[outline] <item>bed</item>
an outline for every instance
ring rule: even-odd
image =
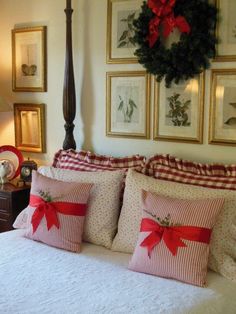
[[[207,286],[203,288],[178,281],[129,270],[128,265],[132,255],[120,249],[112,250],[103,246],[111,247],[111,243],[104,244],[97,234],[91,234],[95,239],[82,243],[82,250],[80,254],[52,247],[24,237],[24,228],[0,234],[0,312],[8,314],[17,313],[21,314],[40,313],[74,313],[86,314],[101,313],[107,314],[114,313],[155,313],[196,314],[200,313],[213,314],[225,313],[230,314],[236,313],[236,285],[234,281],[228,279],[214,271],[208,270],[207,275]],[[109,169],[107,160],[91,155],[79,154],[80,161],[79,166],[74,162],[75,152],[75,143],[73,135],[73,122],[75,114],[75,97],[70,20],[72,12],[71,1],[67,0],[66,14],[67,18],[66,61],[63,107],[66,135],[63,145],[63,150],[54,158],[54,167],[60,164],[58,156],[62,156],[62,163],[66,164],[66,169],[83,171],[90,167],[90,171],[105,170],[116,170],[120,167],[121,161],[110,160],[114,169]],[[143,160],[136,156],[130,165],[140,172]],[[115,219],[116,226],[112,226],[113,237],[117,227],[118,213],[117,209]],[[148,162],[145,167],[148,173],[154,170]],[[55,167],[40,170],[53,174]],[[57,179],[62,179],[60,171],[57,171]],[[89,163],[85,162],[86,158],[90,158]],[[127,157],[122,162],[127,163]],[[62,152],[66,152],[66,159]],[[129,176],[136,176],[130,172]],[[164,184],[162,190],[166,190]],[[123,220],[129,220],[125,216]],[[175,173],[174,178],[178,178]]]
[[[32,241],[21,236],[21,230],[17,230],[0,234],[1,248],[0,271],[1,275],[0,296],[0,310],[6,314],[17,313],[87,313],[143,313],[188,313],[194,314],[207,313],[211,314],[220,313],[235,314],[236,302],[235,298],[236,288],[234,283],[213,272],[208,272],[208,287],[204,289],[175,281],[129,271],[126,266],[131,255],[123,253],[119,253],[91,244],[84,244],[82,254],[77,254],[50,247],[40,243]]]

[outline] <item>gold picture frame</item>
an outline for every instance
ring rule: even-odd
[[[138,63],[137,57],[134,56],[134,52],[136,48],[135,44],[133,41],[134,29],[133,31],[132,21],[138,17],[141,6],[144,0],[107,0],[107,39],[106,60],[108,64],[119,64],[134,63]]]
[[[211,71],[211,88],[210,105],[209,128],[209,144],[224,145],[236,146],[236,69],[215,69]]]
[[[15,145],[19,150],[28,152],[41,153],[46,153],[45,128],[45,104],[18,103],[14,103],[14,112],[15,134]]]
[[[236,1],[216,0],[216,4],[219,14],[218,21],[216,27],[216,35],[218,39],[218,43],[216,47],[216,55],[213,61],[220,62],[236,61],[236,18],[235,20],[236,14]]]
[[[45,92],[47,89],[47,72],[46,65],[47,67],[46,50],[46,26],[39,26],[37,27],[21,28],[12,30],[12,87],[13,91],[18,92]]]
[[[106,77],[106,135],[112,137],[124,137],[131,138],[150,139],[150,133],[150,75],[143,71],[118,71],[116,72],[107,72]]]
[[[204,87],[205,75],[204,72],[194,78],[178,84],[172,84],[171,88],[166,88],[164,82],[159,83],[155,82],[154,91],[154,111],[153,134],[153,139],[156,140],[180,142],[202,144],[203,138],[203,119],[204,97]]]

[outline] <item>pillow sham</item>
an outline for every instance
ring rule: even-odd
[[[210,164],[203,164],[185,160],[168,155],[163,155],[159,154],[161,155],[156,155],[150,158],[149,159],[146,164],[146,173],[149,175],[159,179],[176,182],[206,187],[220,189],[236,190],[236,165]]]
[[[142,217],[138,241],[131,260],[129,264],[129,269],[163,277],[175,279],[198,286],[204,286],[206,281],[208,254],[209,256],[209,245],[212,228],[219,213],[224,203],[224,199],[188,200],[176,199],[149,192],[142,190],[141,197],[141,201]]]
[[[83,182],[92,183],[93,187],[91,190],[84,227],[83,240],[95,244],[104,246],[110,249],[117,229],[117,224],[121,206],[120,199],[120,192],[122,187],[122,183],[124,175],[124,171],[111,171],[95,172],[75,171],[43,166],[45,167],[40,167],[38,171],[42,174],[51,178],[67,182]]]
[[[82,171],[94,171],[115,170],[119,170],[124,169],[133,168],[140,172],[144,169],[145,161],[145,157],[143,156],[135,155],[123,157],[115,157],[96,154],[89,151],[76,151],[72,149],[67,150],[60,150],[55,154],[52,166],[58,168],[73,170]]]
[[[212,233],[210,245],[210,250],[208,266],[213,270],[232,280],[236,281],[236,248],[235,244],[236,238],[236,191],[212,189],[177,183],[154,179],[131,170],[129,170],[126,180],[126,186],[124,194],[124,200],[118,224],[118,231],[113,241],[112,250],[129,253],[133,253],[137,241],[139,230],[139,226],[141,218],[141,213],[138,209],[140,206],[140,192],[142,189],[147,190],[171,197],[176,198],[193,200],[201,199],[224,198],[225,202],[222,210],[218,217]]]
[[[67,183],[49,178],[42,175],[35,171],[32,172],[32,181],[29,206],[27,208],[27,226],[24,233],[25,237],[59,248],[80,253],[81,248],[82,236],[84,219],[86,212],[89,194],[92,184],[88,183]]]

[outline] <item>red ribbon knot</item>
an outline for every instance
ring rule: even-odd
[[[149,47],[152,48],[160,35],[160,30],[161,28],[164,38],[167,38],[174,28],[178,28],[180,32],[185,33],[189,33],[191,29],[188,23],[184,17],[180,15],[176,17],[173,10],[176,2],[176,0],[148,0],[147,6],[153,11],[154,17],[150,20],[149,25],[149,33],[147,39],[149,43]]]
[[[58,230],[60,226],[58,218],[57,213],[61,213],[67,215],[81,216],[85,216],[87,204],[80,203],[62,202],[48,202],[46,201],[42,198],[38,196],[34,195],[30,195],[30,200],[29,205],[36,208],[33,214],[31,219],[31,223],[33,227],[33,233],[36,231],[40,223],[44,216],[45,216],[48,230],[50,230],[52,226],[55,226]]]
[[[148,255],[150,259],[151,253],[155,246],[159,244],[162,239],[169,250],[174,256],[177,254],[178,247],[188,247],[182,240],[183,239],[191,241],[195,241],[203,243],[209,244],[210,240],[211,233],[211,229],[206,228],[202,227],[188,226],[163,226],[151,219],[147,218],[142,218],[140,230],[142,232],[151,232],[142,242],[139,246],[147,247],[148,251]]]

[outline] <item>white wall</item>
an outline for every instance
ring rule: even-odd
[[[21,102],[46,103],[47,149],[47,154],[26,154],[40,163],[51,163],[54,152],[61,148],[64,137],[62,106],[62,93],[64,69],[65,41],[65,16],[64,11],[66,0],[6,0],[0,0],[0,24],[1,28],[0,53],[0,94],[11,103]],[[74,10],[73,17],[73,40],[75,77],[77,101],[77,111],[74,134],[78,149],[82,148],[92,150],[98,153],[111,154],[118,156],[136,153],[144,154],[148,156],[157,153],[169,153],[189,159],[201,161],[209,161],[236,162],[236,147],[213,145],[208,145],[208,122],[209,100],[210,70],[206,74],[205,115],[204,132],[204,141],[203,145],[147,140],[140,140],[116,138],[108,138],[105,134],[106,104],[106,88],[105,81],[106,71],[121,70],[139,70],[143,68],[138,64],[106,65],[106,28],[107,0],[72,0]],[[11,30],[16,26],[34,26],[38,25],[48,25],[48,93],[26,93],[12,92],[11,81]],[[14,144],[14,132],[13,113],[0,114],[0,145]],[[214,68],[231,68],[236,67],[236,62],[232,63],[213,63]]]

